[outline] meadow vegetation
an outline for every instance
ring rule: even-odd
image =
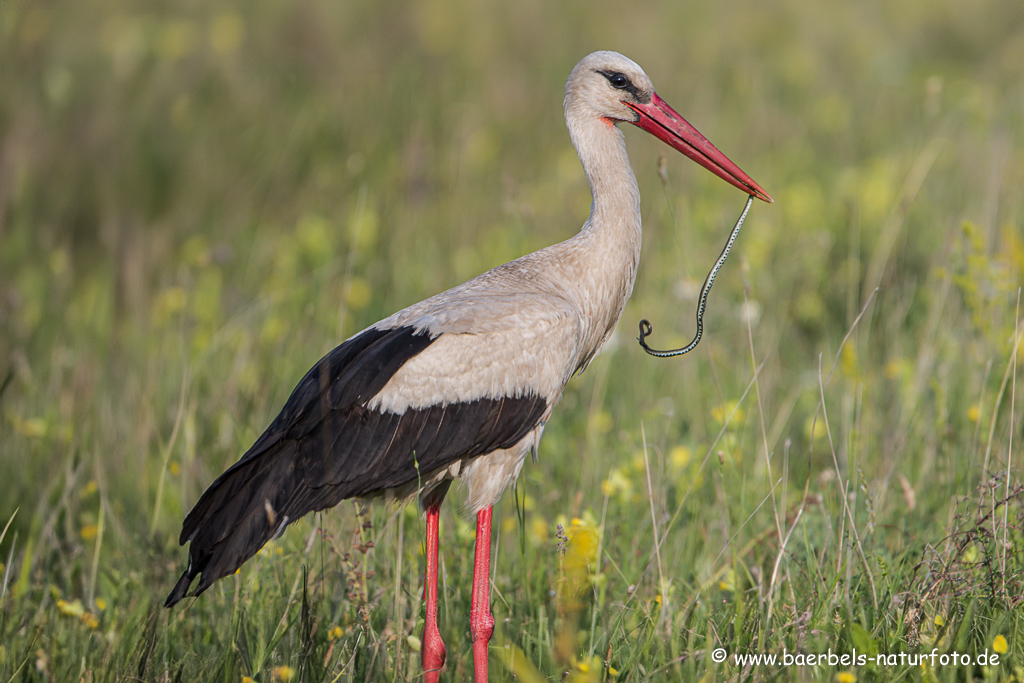
[[[632,129],[625,132],[644,200],[644,251],[635,292],[612,344],[565,393],[534,462],[496,510],[491,677],[527,681],[1024,681],[1024,309],[1024,9],[1020,2],[965,3],[952,0],[653,3],[428,0],[418,3],[5,0],[0,6],[0,681],[414,681],[419,679],[423,520],[417,509],[339,507],[295,524],[234,576],[170,612],[160,606],[186,559],[176,540],[182,518],[204,488],[257,438],[306,369],[336,343],[393,311],[496,265],[574,234],[588,212],[589,192],[562,125],[561,92],[571,66],[592,49],[618,49],[643,65],[664,97],[777,199],[755,207],[712,293],[701,347],[681,360],[649,359],[634,342],[640,318],[653,321],[652,345],[664,348],[690,339],[696,292],[743,203],[737,191]],[[454,493],[442,514],[440,628],[448,646],[447,681],[471,679],[468,621],[473,530]],[[999,654],[998,663],[737,664],[734,654]]]

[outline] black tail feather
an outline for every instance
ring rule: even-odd
[[[187,596],[188,590],[195,576],[192,572],[191,564],[187,570],[183,573],[166,599],[164,603],[164,608],[169,608],[179,602]]]

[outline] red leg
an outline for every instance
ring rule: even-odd
[[[426,511],[427,528],[426,533],[426,575],[424,591],[424,597],[426,601],[426,616],[422,647],[422,662],[426,683],[438,683],[441,670],[445,664],[446,651],[437,626],[437,603],[438,599],[437,586],[438,579],[439,519],[440,502],[428,507]]]
[[[494,618],[490,611],[489,598],[489,582],[492,508],[488,507],[478,512],[470,620],[471,633],[473,640],[474,670],[474,683],[488,683],[488,644],[494,629]]]

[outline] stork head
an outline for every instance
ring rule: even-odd
[[[566,117],[590,117],[600,119],[612,124],[622,121],[630,123],[648,132],[729,183],[749,194],[770,203],[772,199],[763,189],[657,95],[650,79],[640,66],[621,54],[610,51],[598,51],[584,57],[571,72],[566,89]]]

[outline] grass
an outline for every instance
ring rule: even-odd
[[[592,49],[619,49],[645,66],[663,96],[777,198],[775,206],[755,206],[711,297],[704,339],[694,355],[668,362],[647,358],[632,340],[641,317],[656,325],[650,344],[666,348],[690,338],[695,293],[742,204],[736,191],[637,133],[625,133],[644,198],[644,254],[635,292],[612,344],[564,394],[539,453],[496,512],[492,678],[578,681],[772,680],[883,681],[1024,680],[1024,511],[1021,287],[1024,281],[1024,43],[1019,2],[981,7],[944,0],[891,3],[654,3],[631,9],[611,2],[482,4],[433,0],[410,6],[362,3],[56,3],[4,0],[0,13],[0,680],[418,681],[423,523],[415,508],[358,510],[352,503],[299,522],[234,576],[174,612],[159,607],[186,559],[176,540],[182,517],[204,488],[254,440],[307,367],[340,340],[399,308],[521,254],[570,236],[584,220],[590,198],[561,122],[561,89],[572,64]],[[473,531],[455,495],[442,512],[441,632],[449,646],[447,680],[470,679],[469,582]],[[873,660],[844,664],[807,655],[857,651]],[[998,664],[951,663],[950,654],[999,654]],[[778,655],[780,661],[739,664],[732,655]],[[906,656],[934,652],[948,659],[911,663]]]

